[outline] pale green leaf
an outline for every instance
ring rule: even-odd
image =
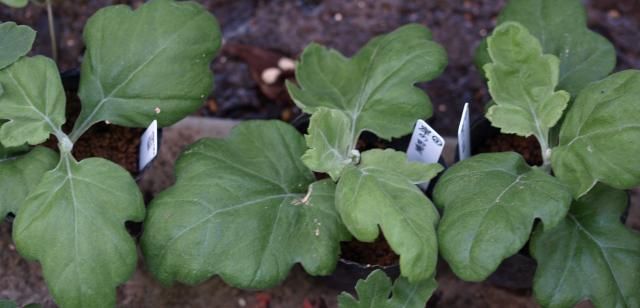
[[[41,181],[27,198],[21,207],[13,226],[13,236],[18,252],[26,258],[38,260],[42,264],[43,274],[49,289],[57,304],[63,307],[114,307],[116,300],[116,287],[127,280],[135,271],[137,255],[135,242],[128,233],[124,225],[125,221],[142,221],[145,211],[142,196],[135,182],[127,171],[111,162],[98,158],[92,158],[77,162],[68,154],[64,154],[58,166],[52,171],[45,174]]]
[[[134,127],[147,127],[152,120],[157,119],[160,126],[171,125],[197,109],[212,89],[212,73],[209,66],[221,43],[220,32],[215,18],[199,4],[189,1],[151,0],[133,12],[129,7],[121,5],[108,7],[100,10],[88,20],[84,33],[84,40],[87,47],[82,67],[79,94],[83,107],[72,136],[74,140],[92,124],[104,120],[120,125]]]
[[[17,8],[21,8],[26,6],[28,4],[28,0],[0,0],[0,2],[1,2],[11,7]]]
[[[352,141],[349,135],[350,125],[350,118],[341,111],[333,109],[319,108],[317,112],[312,115],[308,132],[310,133],[306,136],[306,142],[309,148],[302,157],[302,161],[312,170],[318,172],[328,173],[334,180],[338,179],[344,167],[351,163],[357,158],[351,152]]]
[[[553,230],[537,228],[532,237],[530,250],[538,265],[534,279],[534,291],[536,299],[545,307],[573,307],[584,299],[588,299],[598,308],[627,308],[640,306],[640,234],[627,228],[621,223],[620,218],[628,204],[627,192],[613,189],[601,184],[573,204],[570,212],[562,222]]]
[[[188,148],[179,159],[176,168],[177,183],[154,199],[150,206],[142,242],[143,251],[149,268],[162,283],[177,281],[192,284],[201,282],[216,274],[233,286],[252,289],[272,287],[282,281],[295,263],[300,263],[305,270],[313,275],[326,275],[333,271],[339,255],[339,242],[350,239],[350,235],[341,223],[334,206],[335,183],[328,179],[316,183],[313,174],[299,159],[305,149],[304,138],[292,127],[280,121],[249,121],[236,126],[226,140],[205,139]]]
[[[553,54],[560,59],[558,89],[566,90],[574,96],[578,94],[581,89],[592,81],[600,80],[609,74],[615,67],[616,55],[613,45],[604,37],[588,29],[585,9],[580,0],[510,0],[498,17],[498,25],[512,20],[523,25],[540,41],[544,54]],[[486,44],[481,44],[476,52],[476,63],[481,67],[490,61],[486,52]]]
[[[20,26],[13,22],[0,23],[0,69],[4,68],[18,60],[20,57],[24,56],[30,51],[36,36],[36,32],[27,26],[20,25]]]
[[[434,201],[445,210],[437,230],[441,253],[458,277],[470,281],[480,281],[486,279],[504,259],[518,252],[528,240],[535,220],[541,219],[545,229],[551,229],[561,221],[568,211],[572,198],[568,190],[555,178],[535,167],[529,167],[521,156],[513,152],[476,155],[457,164],[447,170],[438,182],[434,191]]]
[[[57,154],[48,148],[41,147],[37,147],[25,154],[13,156],[3,155],[4,149],[0,144],[0,219],[6,216],[9,212],[16,214],[20,206],[27,196],[35,187],[43,177],[44,173],[54,168],[58,160]]]
[[[385,139],[401,136],[411,132],[416,119],[429,117],[432,111],[428,96],[420,89],[414,86],[415,83],[428,81],[436,77],[443,71],[447,61],[445,50],[438,44],[431,40],[431,33],[423,25],[411,24],[400,28],[388,34],[374,38],[351,59],[346,58],[336,51],[314,44],[309,45],[304,51],[296,70],[297,85],[289,83],[288,90],[297,105],[308,113],[314,113],[321,107],[342,111],[349,117],[351,130],[348,136],[354,144],[361,131],[368,130]]]
[[[552,55],[543,55],[540,45],[535,37],[529,34],[526,28],[516,23],[510,22],[499,25],[488,40],[489,53],[493,62],[485,65],[484,69],[487,75],[489,91],[495,104],[488,109],[486,116],[491,122],[494,127],[500,128],[503,133],[513,133],[523,136],[535,135],[546,147],[549,128],[553,127],[561,117],[571,96],[566,91],[554,91],[558,81],[558,59]]]
[[[399,307],[412,308],[423,308],[430,297],[437,287],[435,279],[431,277],[416,283],[410,283],[404,278],[398,278],[392,287],[391,281],[382,270],[375,270],[364,280],[359,280],[355,287],[359,299],[354,298],[353,296],[345,292],[341,293],[338,297],[339,308],[365,308],[369,307],[384,308],[395,308]]]
[[[589,85],[580,93],[572,107],[568,112],[561,128],[559,146],[553,149],[551,160],[555,175],[568,185],[575,196],[582,196],[587,192],[599,181],[619,189],[627,189],[640,184],[640,124],[638,118],[640,107],[637,100],[640,96],[640,70],[627,70],[610,76],[603,80]]]
[[[34,145],[40,144],[49,138],[50,134],[58,132],[65,121],[65,96],[57,66],[53,60],[40,56],[30,58],[25,57],[0,72],[0,84],[5,92],[0,97],[0,119],[9,120],[0,126],[0,140],[4,146],[9,147],[21,146],[27,143]]]
[[[435,230],[439,216],[432,203],[415,184],[428,181],[443,169],[439,164],[426,164],[407,161],[405,153],[388,150],[374,150],[363,152],[359,166],[347,166],[336,188],[336,206],[344,223],[352,234],[360,241],[371,242],[378,238],[381,229],[390,246],[400,257],[400,267],[402,275],[414,282],[428,278],[433,274],[437,259],[437,242]]]

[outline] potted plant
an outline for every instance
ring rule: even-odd
[[[115,288],[128,279],[135,269],[137,256],[135,243],[125,229],[124,222],[144,220],[145,210],[141,194],[132,176],[120,166],[101,158],[90,158],[79,161],[72,154],[73,145],[94,124],[107,121],[115,125],[131,127],[146,127],[155,119],[159,126],[171,125],[196,109],[211,90],[212,76],[209,65],[220,44],[220,35],[215,18],[195,2],[177,2],[170,0],[151,0],[134,11],[123,5],[102,8],[87,23],[84,34],[86,50],[82,66],[79,95],[83,108],[69,135],[60,128],[65,122],[65,95],[56,65],[52,60],[42,56],[26,57],[36,33],[26,27],[8,23],[0,25],[3,40],[0,76],[1,93],[0,98],[0,189],[8,193],[0,196],[1,214],[14,213],[13,236],[18,252],[28,259],[38,260],[42,265],[44,277],[55,301],[63,307],[98,307],[115,305]],[[32,147],[46,141],[52,133],[58,139],[58,153],[41,147]]]
[[[640,185],[640,145],[634,141],[640,137],[640,125],[637,120],[640,108],[636,101],[640,88],[640,71],[628,70],[608,75],[614,66],[615,55],[610,44],[602,37],[586,29],[584,9],[578,1],[514,0],[508,4],[500,15],[498,27],[480,48],[478,59],[488,80],[489,91],[493,99],[486,116],[501,132],[534,137],[540,145],[543,162],[541,166],[529,166],[520,155],[513,152],[479,154],[455,164],[443,174],[434,191],[434,201],[444,212],[437,231],[442,256],[461,279],[472,281],[485,280],[504,259],[519,252],[529,240],[529,251],[537,263],[533,284],[534,295],[540,304],[551,307],[570,307],[587,298],[597,307],[633,307],[639,305],[640,237],[619,221],[629,198],[624,190]]]
[[[361,153],[355,148],[362,132],[369,131],[384,139],[403,136],[411,132],[416,119],[431,116],[431,106],[425,93],[413,85],[434,78],[443,71],[446,61],[445,50],[432,40],[429,30],[413,23],[373,39],[351,58],[314,43],[305,48],[296,69],[297,84],[288,81],[288,90],[296,104],[305,112],[311,114],[308,133],[304,138],[294,127],[279,121],[247,121],[236,126],[229,137],[223,140],[204,139],[186,149],[176,163],[176,184],[158,195],[150,204],[141,242],[144,256],[150,270],[163,283],[182,282],[195,285],[217,274],[230,285],[243,288],[260,289],[274,286],[284,279],[293,265],[299,263],[311,275],[327,275],[333,271],[340,253],[340,242],[354,238],[367,242],[374,241],[382,232],[393,250],[400,255],[400,271],[407,283],[421,284],[433,277],[437,259],[436,227],[439,216],[435,208],[416,184],[428,181],[442,169],[441,165],[409,162],[405,153],[389,149],[373,149]]]

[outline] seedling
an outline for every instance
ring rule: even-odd
[[[89,19],[83,35],[87,49],[82,66],[79,94],[82,104],[82,111],[69,135],[61,129],[65,121],[65,96],[56,63],[43,56],[25,57],[36,33],[26,27],[8,23],[1,24],[0,83],[2,90],[0,97],[0,187],[4,192],[0,197],[0,214],[14,213],[13,237],[17,249],[25,258],[38,260],[42,265],[44,277],[56,302],[63,307],[99,307],[115,305],[115,287],[130,277],[135,269],[137,256],[135,243],[124,227],[124,221],[142,221],[145,215],[143,199],[132,176],[120,166],[101,158],[90,158],[77,162],[71,152],[75,141],[95,123],[104,121],[129,127],[145,127],[155,119],[160,126],[171,125],[196,109],[211,89],[212,77],[209,65],[220,44],[220,35],[215,18],[195,2],[177,2],[169,0],[151,0],[135,11],[121,5],[102,9]],[[47,140],[52,133],[58,140],[59,154],[41,147],[29,148]]]
[[[306,139],[290,125],[277,121],[251,121],[239,124],[225,140],[203,139],[187,149],[178,160],[176,167],[177,184],[157,196],[151,203],[142,240],[142,248],[150,269],[161,282],[179,281],[191,284],[201,282],[216,274],[233,286],[245,288],[268,288],[282,281],[296,262],[312,275],[326,275],[334,270],[339,255],[339,242],[349,240],[353,236],[362,241],[373,242],[382,231],[393,250],[399,254],[402,274],[410,283],[420,283],[432,277],[437,258],[436,226],[439,216],[431,202],[415,184],[428,181],[443,168],[439,165],[408,162],[405,153],[389,149],[374,149],[360,153],[355,147],[362,131],[370,131],[385,139],[402,136],[411,132],[416,119],[431,116],[429,98],[413,84],[433,79],[443,71],[446,61],[445,50],[431,39],[431,33],[421,25],[407,25],[391,33],[374,38],[350,59],[335,51],[313,43],[305,49],[296,68],[297,84],[288,82],[288,89],[296,104],[305,112],[312,114]],[[329,174],[330,178],[317,180],[313,172]]]
[[[544,162],[542,166],[529,166],[520,155],[512,152],[481,154],[456,164],[444,173],[434,191],[435,203],[445,211],[437,231],[441,253],[458,276],[465,280],[478,281],[486,279],[504,259],[516,253],[530,240],[529,251],[538,264],[534,280],[534,294],[544,307],[570,307],[587,298],[597,307],[632,307],[640,304],[640,278],[640,236],[622,225],[619,219],[629,201],[624,191],[640,184],[640,125],[637,120],[640,110],[637,98],[640,94],[640,71],[630,70],[608,75],[614,67],[615,55],[611,46],[604,38],[586,29],[585,13],[579,1],[512,0],[500,15],[499,25],[478,52],[493,101],[485,116],[504,133],[536,137],[541,147]]]

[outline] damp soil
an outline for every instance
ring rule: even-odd
[[[72,152],[75,159],[79,161],[86,158],[99,157],[109,160],[125,168],[128,172],[134,176],[138,176],[138,154],[140,142],[144,129],[138,128],[130,128],[107,124],[103,122],[94,125],[81,136],[79,140],[75,143]],[[63,127],[63,131],[70,132],[81,110],[81,104],[76,92],[66,91],[67,102],[66,107],[67,120]],[[58,151],[57,140],[53,135],[44,145]]]
[[[536,138],[532,136],[528,137],[523,137],[511,134],[497,134],[486,139],[484,143],[480,145],[477,151],[479,153],[485,153],[502,152],[513,151],[521,154],[527,163],[532,166],[541,166],[543,163],[540,146]]]
[[[368,243],[356,241],[350,241],[341,243],[341,259],[359,263],[365,265],[389,266],[398,264],[399,257],[391,248],[384,237],[382,235],[372,243]]]

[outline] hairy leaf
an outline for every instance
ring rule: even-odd
[[[423,25],[411,24],[400,28],[391,33],[374,38],[351,59],[346,58],[336,51],[314,44],[309,45],[303,53],[296,70],[297,86],[291,83],[287,85],[290,94],[298,106],[308,113],[314,113],[321,107],[327,108],[343,112],[350,120],[349,138],[354,144],[361,131],[368,130],[385,139],[401,136],[411,132],[416,118],[425,118],[431,115],[431,107],[427,95],[420,89],[413,85],[418,82],[430,81],[443,71],[447,61],[445,50],[438,44],[431,40],[431,33]],[[336,143],[331,139],[330,144]]]
[[[444,214],[438,227],[438,237],[441,253],[458,277],[471,281],[481,281],[491,274],[503,260],[519,251],[527,242],[535,220],[541,218],[545,229],[551,229],[561,221],[568,211],[571,201],[571,194],[558,180],[535,167],[529,167],[521,156],[513,152],[481,154],[465,160],[448,169],[438,182],[434,191],[434,199],[437,205],[444,208]]]
[[[0,119],[9,120],[0,126],[0,142],[6,147],[22,146],[26,143],[37,145],[48,139],[51,133],[59,132],[62,125],[65,121],[65,96],[56,64],[50,59],[40,56],[30,58],[23,58],[0,72],[0,84],[5,92],[0,97]]]
[[[344,167],[353,162],[354,158],[351,152],[351,139],[349,135],[350,125],[350,119],[343,112],[336,110],[323,108],[319,108],[317,112],[312,115],[310,125],[308,129],[309,133],[306,137],[306,141],[309,148],[302,157],[303,161],[312,171],[328,173],[334,180],[338,179]]]
[[[0,24],[0,70],[8,66],[16,61],[21,57],[26,55],[30,51],[36,36],[36,32],[27,26],[20,25],[20,26],[13,22],[5,22]],[[26,5],[27,0],[24,1]]]
[[[418,308],[423,308],[430,297],[437,287],[437,283],[433,277],[424,280],[413,284],[401,277],[392,286],[391,281],[382,270],[375,270],[364,280],[359,280],[355,288],[358,294],[359,299],[356,299],[351,295],[345,292],[341,293],[338,297],[339,308],[364,308],[368,307],[385,308],[389,308],[404,307],[409,308],[413,307]]]
[[[47,172],[22,205],[13,226],[13,237],[17,249],[25,258],[38,260],[42,265],[44,277],[51,293],[58,304],[63,307],[114,307],[116,299],[116,287],[130,277],[135,269],[137,256],[135,243],[128,233],[124,225],[124,221],[142,221],[145,211],[142,196],[135,182],[127,171],[115,164],[101,158],[92,158],[77,162],[68,153],[62,155],[60,163],[53,171]]]
[[[415,184],[428,181],[443,169],[439,164],[426,164],[407,161],[405,153],[388,150],[376,150],[364,151],[359,166],[347,166],[337,186],[336,195],[336,206],[344,223],[352,234],[360,241],[372,242],[379,236],[380,227],[387,241],[393,250],[400,255],[401,273],[413,283],[430,277],[435,269],[437,258],[437,242],[435,230],[439,216],[432,203]]]
[[[558,85],[558,89],[566,90],[574,96],[585,86],[591,82],[601,79],[608,75],[615,67],[616,55],[613,45],[604,37],[592,31],[588,30],[585,9],[580,0],[510,0],[498,17],[498,25],[512,20],[523,25],[540,41],[544,53],[552,54],[558,57],[560,61]],[[486,41],[476,50],[476,63],[481,67],[490,60],[486,51]]]
[[[45,173],[55,167],[58,160],[57,154],[53,151],[47,148],[41,147],[37,147],[25,154],[12,156],[4,155],[5,149],[0,144],[0,219],[4,217],[10,212],[16,214],[20,206],[27,196],[35,187],[40,181]]]
[[[558,59],[552,55],[543,55],[541,47],[537,40],[520,24],[509,22],[499,26],[488,39],[489,53],[493,62],[488,64],[484,68],[487,75],[489,90],[495,104],[488,109],[486,116],[491,122],[493,126],[500,128],[503,133],[513,133],[523,136],[535,135],[541,143],[546,144],[549,128],[553,127],[560,118],[570,98],[567,92],[554,90],[558,81]]]
[[[305,149],[303,137],[293,128],[279,121],[252,121],[237,125],[227,140],[205,139],[192,146],[182,154],[176,166],[177,184],[153,199],[146,222],[142,241],[142,248],[150,269],[161,282],[169,283],[175,280],[192,284],[202,282],[216,273],[233,286],[245,288],[267,288],[275,285],[284,279],[293,265],[299,262],[311,275],[327,275],[334,269],[339,253],[339,242],[351,237],[342,225],[334,206],[335,184],[328,179],[314,183],[314,176],[299,159]]]
[[[90,18],[84,32],[84,38],[87,48],[83,62],[79,93],[83,107],[72,136],[74,140],[93,123],[105,120],[115,124],[133,127],[145,127],[155,118],[161,126],[171,125],[197,109],[212,89],[212,75],[209,65],[220,45],[220,32],[215,18],[205,9],[195,2],[179,2],[171,0],[151,0],[133,12],[129,7],[121,5],[103,8]]]
[[[620,217],[628,205],[627,193],[600,184],[573,204],[570,213],[555,229],[547,231],[537,228],[532,237],[531,252],[539,265],[534,278],[534,291],[536,299],[545,307],[572,307],[584,299],[589,299],[597,308],[621,307],[638,307],[640,303],[640,242],[640,237],[637,232],[627,229],[620,221]]]
[[[553,149],[551,160],[554,173],[569,186],[576,197],[584,195],[599,181],[619,189],[627,189],[640,184],[640,141],[640,123],[638,119],[640,108],[638,101],[640,94],[640,70],[627,70],[610,76],[603,80],[589,85],[581,92],[572,108],[568,112],[561,128],[559,146]]]

